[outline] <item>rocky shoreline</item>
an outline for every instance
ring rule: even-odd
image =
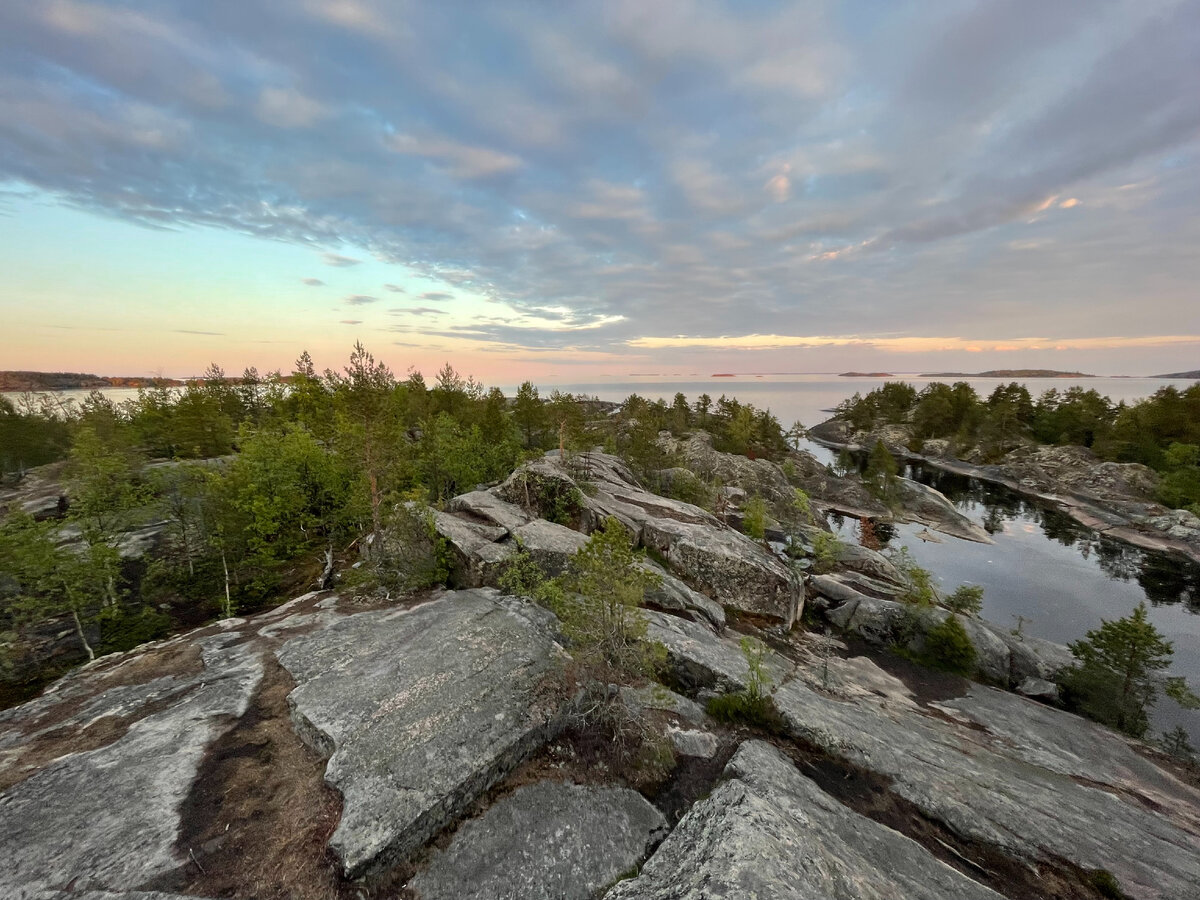
[[[1015,451],[1017,458],[1000,465],[973,464],[940,452],[914,453],[906,447],[907,435],[902,426],[889,426],[873,432],[855,432],[844,422],[832,418],[808,430],[809,440],[834,451],[864,452],[880,439],[897,458],[1003,487],[1058,510],[1084,526],[1119,541],[1147,550],[1180,554],[1200,564],[1200,519],[1185,510],[1170,510],[1152,501],[1141,488],[1148,469],[1132,464],[1100,463],[1079,447],[1045,447]],[[944,451],[946,441],[929,441],[936,451]]]

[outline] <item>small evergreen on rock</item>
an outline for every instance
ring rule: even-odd
[[[1200,699],[1190,692],[1182,678],[1163,678],[1160,674],[1171,662],[1173,647],[1149,621],[1145,604],[1141,602],[1129,616],[1112,621],[1102,620],[1100,627],[1088,632],[1086,638],[1068,645],[1079,662],[1062,676],[1061,682],[1066,702],[1083,714],[1135,737],[1143,737],[1148,729],[1148,711],[1155,703],[1161,690],[1185,706],[1200,706]]]

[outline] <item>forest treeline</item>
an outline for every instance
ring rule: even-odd
[[[228,376],[216,365],[181,390],[167,385],[139,389],[138,398],[119,404],[94,391],[80,404],[63,407],[50,398],[29,396],[18,404],[0,396],[0,464],[5,483],[18,488],[31,468],[51,464],[69,502],[37,519],[12,502],[0,523],[0,665],[14,676],[41,629],[73,627],[76,646],[88,655],[127,647],[212,617],[259,608],[320,579],[336,558],[347,563],[372,546],[376,562],[397,540],[438,545],[418,510],[507,476],[522,460],[559,446],[569,454],[599,446],[622,457],[645,480],[675,463],[657,440],[662,429],[678,434],[700,427],[712,432],[717,448],[775,459],[787,449],[786,434],[770,413],[725,397],[650,401],[634,394],[619,405],[554,390],[545,396],[528,381],[511,398],[445,365],[429,385],[418,371],[399,378],[358,344],[341,370],[318,373],[306,352],[289,374]],[[158,548],[145,559],[132,559],[131,546],[145,529],[155,532]],[[445,578],[433,551],[424,579]]]
[[[1181,390],[1169,385],[1149,397],[1133,403],[1114,402],[1093,389],[1074,387],[1061,391],[1050,389],[1034,399],[1024,385],[1014,382],[997,386],[985,399],[967,382],[929,384],[919,391],[905,382],[889,382],[865,395],[856,394],[838,406],[835,415],[857,429],[869,430],[885,424],[910,424],[913,435],[909,449],[919,453],[927,439],[949,439],[951,453],[960,454],[979,447],[985,459],[996,460],[1022,444],[1078,445],[1089,448],[1102,460],[1143,463],[1161,474],[1157,500],[1173,508],[1188,508],[1200,516],[1200,383]]]

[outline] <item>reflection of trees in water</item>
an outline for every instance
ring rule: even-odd
[[[1038,522],[1043,532],[1048,538],[1068,547],[1078,547],[1082,545],[1087,548],[1083,554],[1086,558],[1090,555],[1094,532],[1074,520],[1065,514],[1053,509],[1039,509],[1035,507],[1030,510],[1033,520]]]
[[[1153,606],[1181,604],[1190,612],[1200,614],[1200,566],[1176,555],[1147,551],[1101,536],[1064,513],[1028,500],[1008,488],[917,464],[908,466],[907,476],[944,494],[960,509],[974,511],[982,509],[983,526],[991,534],[1002,532],[1006,521],[1030,522],[1038,525],[1046,538],[1076,550],[1085,559],[1094,559],[1103,574],[1110,579],[1137,583]],[[882,532],[877,530],[881,540],[891,540]]]
[[[1103,572],[1112,579],[1127,581],[1137,579],[1145,566],[1149,564],[1149,555],[1134,547],[1106,538],[1100,538],[1093,542],[1096,552],[1097,563]]]
[[[1146,554],[1146,559],[1136,577],[1148,600],[1155,606],[1181,603],[1189,612],[1200,613],[1200,567],[1182,563],[1178,558],[1160,554]]]

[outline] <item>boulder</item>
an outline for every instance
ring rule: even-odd
[[[688,729],[680,729],[672,726],[667,728],[667,734],[677,755],[682,756],[709,759],[713,758],[718,753],[719,743],[717,737],[710,732]]]
[[[898,486],[901,509],[895,516],[896,520],[919,523],[951,536],[979,543],[995,543],[984,528],[961,513],[945,495],[933,488],[907,478],[899,478]]]
[[[803,609],[803,601],[800,578],[790,567],[762,545],[734,530],[668,519],[647,520],[642,527],[643,543],[664,557],[675,572],[726,607],[779,621],[789,629]]]
[[[1029,678],[1049,680],[1076,661],[1067,647],[1037,638],[1017,636],[995,624],[975,617],[956,614],[938,607],[918,607],[898,601],[856,594],[825,610],[825,618],[841,630],[858,635],[873,646],[882,647],[899,644],[918,654],[925,649],[925,634],[955,614],[977,653],[976,668],[981,677],[1006,687],[1015,686]],[[847,589],[834,579],[825,579],[818,588],[830,594],[849,593]]]
[[[1016,635],[992,623],[985,623],[1008,648],[1010,676],[1013,684],[1030,679],[1042,681],[1052,681],[1065,669],[1078,662],[1067,646],[1031,636]]]
[[[560,659],[554,616],[544,610],[486,589],[455,591],[409,610],[366,612],[346,617],[319,632],[292,639],[276,655],[298,684],[288,697],[297,731],[310,745],[330,756],[324,779],[343,795],[343,815],[329,843],[347,876],[353,878],[405,859],[558,730],[568,698],[546,686]]]
[[[1016,691],[1023,696],[1049,703],[1057,703],[1060,698],[1060,691],[1058,685],[1053,682],[1033,677],[1027,677],[1017,686]]]
[[[725,769],[726,780],[688,812],[635,878],[620,882],[606,895],[606,900],[710,900],[743,898],[800,900],[829,897],[881,900],[910,897],[925,900],[1000,900],[1000,896],[942,862],[914,841],[853,811],[822,791],[815,782],[801,774],[780,751],[762,741],[745,742]]]
[[[706,716],[704,709],[697,703],[658,684],[651,685],[639,688],[624,686],[619,688],[620,699],[632,715],[639,716],[648,710],[670,713],[683,721],[693,724],[702,724]]]
[[[446,506],[449,511],[463,514],[504,529],[510,532],[529,522],[532,517],[518,506],[500,498],[493,491],[477,490],[456,497],[447,502]]]
[[[527,900],[586,900],[640,863],[665,834],[668,828],[664,816],[639,794],[627,788],[586,786],[544,781],[519,788],[490,807],[483,815],[462,825],[444,851],[435,851],[426,868],[408,883],[421,900],[487,900],[511,897]]]
[[[565,526],[541,519],[537,519],[513,530],[512,537],[549,576],[557,576],[566,570],[572,556],[587,543],[587,536]]]
[[[659,584],[646,592],[645,600],[648,605],[669,611],[689,613],[702,618],[719,630],[724,628],[726,623],[725,611],[720,604],[699,593],[655,563],[647,561],[646,566],[660,577]]]
[[[747,496],[758,496],[770,502],[791,502],[794,496],[794,490],[780,466],[766,459],[751,459],[742,455],[722,452],[712,449],[712,435],[698,430],[683,441],[667,438],[668,449],[681,454],[689,470],[708,481],[718,480],[724,485],[737,487]]]
[[[914,621],[911,605],[861,595],[856,598],[828,610],[825,615],[828,620],[841,630],[857,635],[874,647],[886,647],[899,642]]]
[[[670,665],[675,678],[692,693],[708,690],[727,692],[742,690],[746,685],[749,667],[739,642],[731,635],[719,636],[703,624],[648,610],[647,638],[660,643],[666,648]],[[765,673],[773,684],[778,684],[791,670],[790,663],[773,653],[768,653],[764,661]]]

